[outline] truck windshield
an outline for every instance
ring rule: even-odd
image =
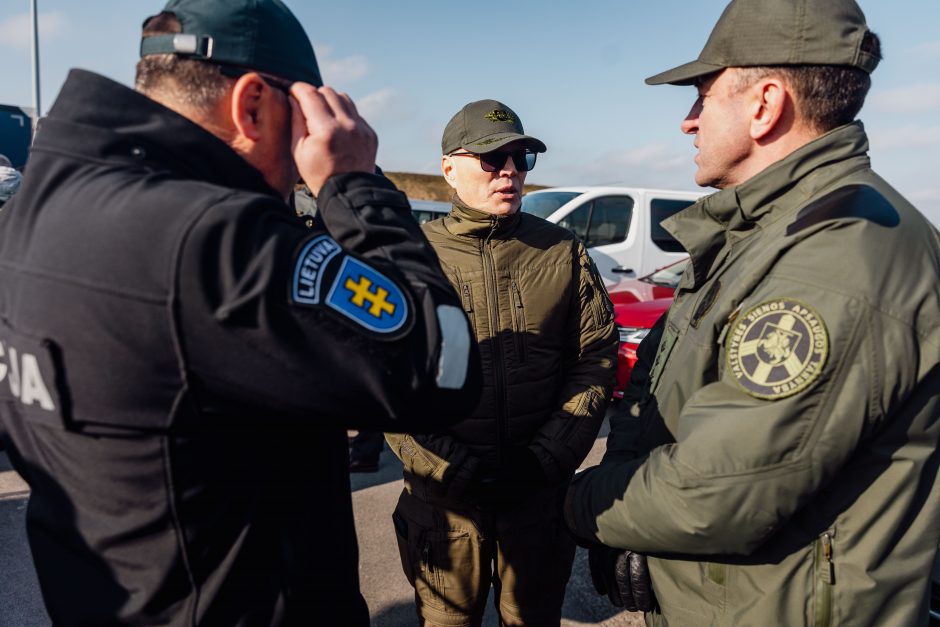
[[[532,214],[542,218],[546,218],[562,206],[581,194],[581,192],[543,192],[528,194],[522,198],[521,211]]]
[[[683,260],[660,269],[649,275],[640,279],[645,282],[660,286],[676,289],[678,285],[682,275],[688,264],[688,259]]]

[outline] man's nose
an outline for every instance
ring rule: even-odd
[[[507,158],[500,169],[500,173],[505,173],[510,176],[519,172],[515,165],[514,159],[513,159],[511,154],[507,154]]]
[[[698,99],[693,105],[686,117],[680,125],[681,131],[685,134],[693,134],[697,133],[699,124],[698,125],[699,116],[702,110],[701,99]]]

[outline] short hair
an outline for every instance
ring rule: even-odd
[[[0,166],[8,167],[12,167],[12,163],[7,156],[1,153],[0,154]]]
[[[178,103],[202,110],[207,110],[225,96],[233,80],[221,74],[221,69],[219,65],[182,57],[175,54],[156,54],[142,57],[136,66],[135,89],[146,95],[162,94]],[[172,12],[163,12],[146,20],[143,29],[142,37],[158,35],[180,33],[183,28],[178,18]]]
[[[773,65],[738,68],[737,91],[742,90],[769,76],[776,76],[786,81],[793,91],[798,111],[804,121],[817,131],[823,133],[853,121],[861,109],[871,85],[870,73],[855,67],[827,65]],[[862,43],[862,50],[881,60],[881,48],[878,36],[868,31]]]

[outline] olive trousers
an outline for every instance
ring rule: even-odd
[[[541,489],[530,495],[521,495],[516,504],[488,507],[442,501],[425,502],[404,490],[393,516],[404,573],[414,588],[418,615],[425,627],[467,627],[481,625],[490,586],[494,588],[495,605],[502,625],[535,627],[560,625],[562,604],[575,553],[575,544],[566,529],[557,507],[558,492],[565,490],[565,485]]]

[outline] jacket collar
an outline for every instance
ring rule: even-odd
[[[521,218],[521,209],[512,214],[501,216],[497,216],[469,207],[455,194],[452,199],[452,210],[444,219],[444,225],[450,233],[455,235],[482,238],[492,237],[496,239],[505,239],[514,231]]]
[[[702,199],[687,209],[665,220],[662,224],[688,251],[692,260],[694,285],[700,285],[722,261],[729,251],[730,245],[747,237],[758,230],[797,210],[809,197],[832,182],[837,173],[829,171],[825,166],[855,160],[859,167],[868,167],[868,140],[861,122],[857,121],[837,128],[813,140],[738,186],[725,189]]]
[[[279,195],[266,182],[263,175],[220,139],[193,122],[145,96],[105,77],[83,70],[72,70],[48,116],[41,121],[34,145],[34,149],[77,155],[93,160],[124,161],[172,171],[182,176],[206,181],[226,187],[273,195]]]

